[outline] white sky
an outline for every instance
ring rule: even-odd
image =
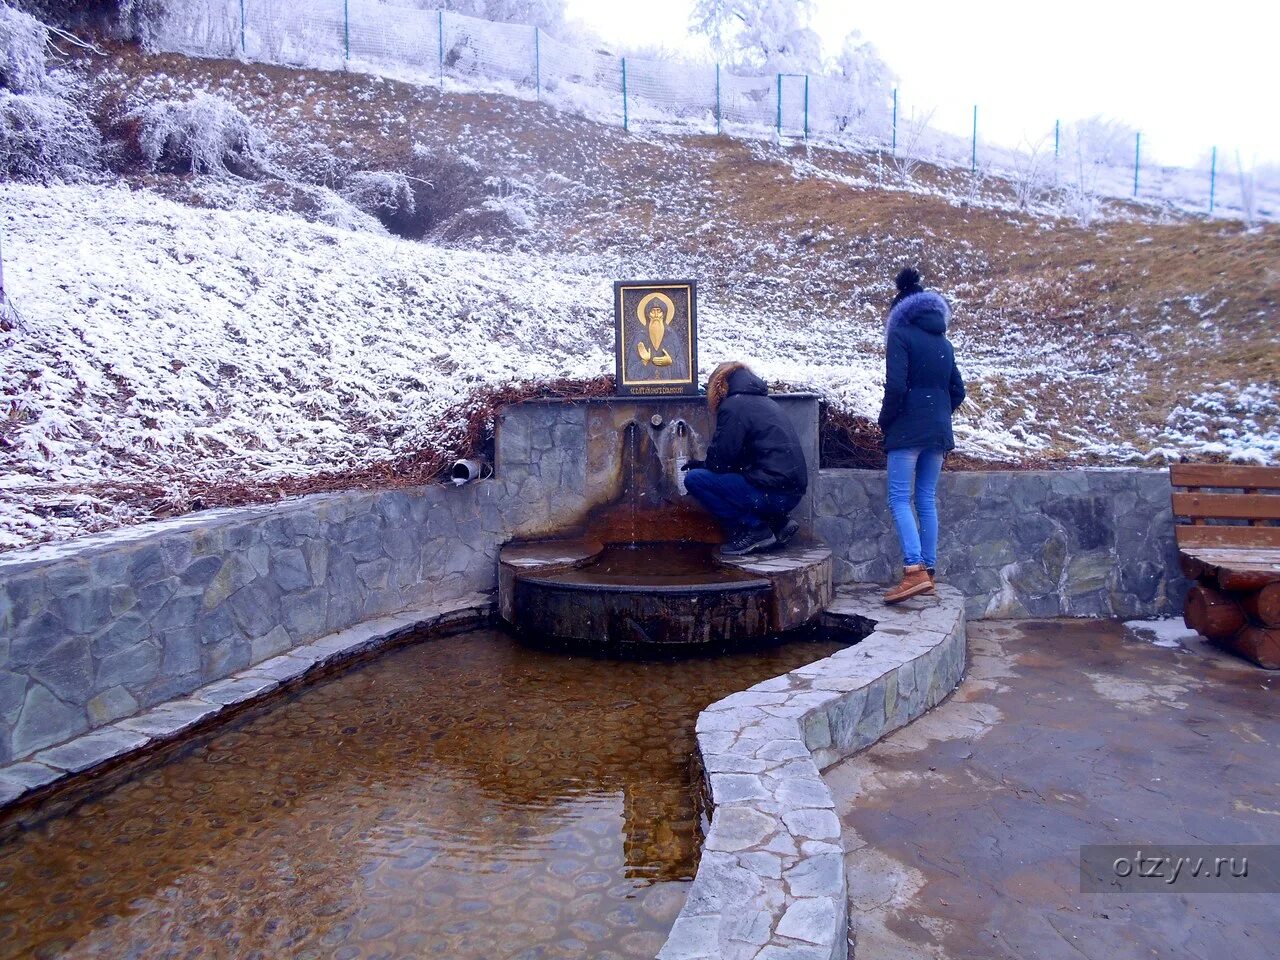
[[[1217,0],[1211,3],[1141,0],[1073,0],[1067,4],[1006,0],[920,0],[907,4],[815,0],[815,27],[823,38],[827,54],[837,53],[848,30],[858,29],[876,46],[898,78],[903,108],[936,109],[934,124],[967,134],[975,102],[979,107],[979,136],[1013,145],[1052,134],[1054,124],[1099,114],[1126,122],[1143,132],[1143,154],[1167,164],[1196,165],[1216,143],[1221,163],[1239,148],[1246,163],[1280,164],[1280,5],[1270,0]],[[605,0],[567,0],[568,13],[608,41],[633,46],[660,45],[706,56],[705,44],[687,34],[692,0],[647,0],[636,4]]]

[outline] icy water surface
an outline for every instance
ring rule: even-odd
[[[658,951],[681,906],[696,865],[699,837],[690,766],[696,713],[711,701],[835,651],[836,643],[795,642],[763,652],[661,663],[618,662],[529,651],[499,631],[483,630],[408,647],[280,703],[66,816],[0,845],[0,957],[260,958],[650,958]]]

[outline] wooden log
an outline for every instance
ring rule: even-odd
[[[1246,619],[1243,611],[1234,597],[1198,582],[1189,589],[1184,607],[1184,622],[1187,627],[1213,640],[1224,640],[1238,633],[1246,624]]]
[[[1280,628],[1280,582],[1273,582],[1255,591],[1241,595],[1241,606],[1252,621],[1264,627],[1273,628]]]
[[[1272,583],[1280,583],[1280,571],[1244,570],[1238,570],[1228,567],[1219,567],[1217,576],[1218,584],[1223,590],[1234,591],[1255,591],[1260,590]]]
[[[1212,568],[1201,560],[1184,552],[1179,553],[1179,564],[1184,575],[1188,580],[1195,581],[1199,579],[1204,575],[1212,572]]]
[[[1249,625],[1231,637],[1218,641],[1220,645],[1241,655],[1267,669],[1280,669],[1280,630]]]

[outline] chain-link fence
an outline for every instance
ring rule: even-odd
[[[900,172],[923,160],[968,170],[976,182],[992,172],[1007,176],[1023,194],[1031,177],[1043,194],[1054,191],[1085,218],[1096,196],[1160,200],[1189,209],[1240,211],[1250,220],[1280,215],[1280,191],[1239,175],[1239,201],[1224,198],[1215,149],[1212,166],[1194,170],[1151,165],[1142,159],[1146,144],[1130,143],[1130,162],[1060,151],[1057,125],[1048,127],[1037,148],[1009,149],[981,140],[976,106],[969,137],[934,126],[935,111],[904,108],[894,90],[892,97],[866,97],[854,86],[829,77],[794,74],[744,76],[713,65],[621,57],[564,44],[537,27],[487,21],[445,11],[397,5],[396,0],[174,0],[149,28],[147,41],[159,50],[311,68],[356,70],[421,84],[504,93],[538,100],[603,121],[721,132],[738,135],[804,139],[835,147],[883,150]],[[1052,130],[1052,163],[1047,157]]]

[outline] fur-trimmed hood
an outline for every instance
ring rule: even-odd
[[[753,373],[745,364],[739,361],[730,361],[720,364],[710,376],[707,388],[708,405],[713,413],[717,411],[721,402],[728,396],[737,393],[748,393],[767,395],[767,387],[764,381]]]
[[[898,302],[890,311],[886,323],[885,334],[886,342],[894,329],[900,325],[910,323],[929,333],[936,334],[945,334],[951,315],[949,304],[942,296],[933,291],[924,291],[908,295]]]

